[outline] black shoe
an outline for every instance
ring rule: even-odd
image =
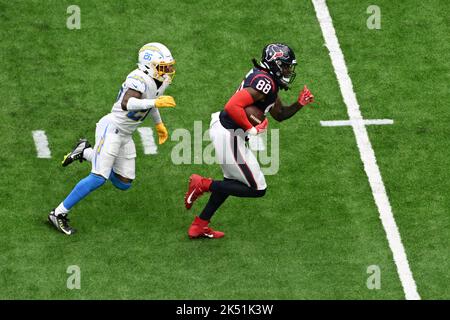
[[[63,160],[62,162],[62,166],[64,167],[72,163],[73,161],[78,160],[81,162],[84,160],[83,156],[83,152],[86,148],[90,148],[91,146],[87,139],[80,139],[72,151],[65,155]]]
[[[69,223],[69,220],[66,215],[61,214],[59,215],[55,215],[55,210],[53,209],[48,216],[48,219],[51,224],[58,230],[63,233],[67,235],[71,235],[75,233],[77,231],[76,230],[69,226],[68,221]]]

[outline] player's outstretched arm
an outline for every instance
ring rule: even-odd
[[[132,89],[128,89],[125,94],[122,100],[121,104],[122,110],[127,111],[128,111],[127,106],[129,99],[132,98],[141,99],[142,93],[138,91]]]
[[[160,96],[155,99],[141,99],[142,95],[140,92],[132,89],[128,89],[125,94],[123,100],[122,98],[121,106],[124,111],[146,110],[154,107],[158,108],[171,107],[175,107],[176,105],[174,98],[170,96]]]
[[[303,89],[300,93],[297,101],[289,106],[283,106],[281,100],[277,98],[275,105],[270,111],[270,113],[274,119],[280,122],[286,120],[290,118],[294,115],[302,108],[306,105],[314,101],[314,97],[309,90],[305,85]]]
[[[270,111],[271,116],[277,121],[280,122],[286,120],[290,118],[298,112],[302,107],[297,101],[291,105],[289,106],[284,106],[279,98],[277,98],[275,105]]]

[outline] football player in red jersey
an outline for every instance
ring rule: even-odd
[[[239,88],[225,106],[224,110],[213,114],[210,126],[210,135],[216,151],[216,156],[220,163],[224,174],[224,180],[213,180],[196,174],[190,175],[188,190],[185,196],[185,205],[187,209],[191,208],[196,199],[206,192],[211,193],[209,200],[202,212],[195,218],[188,231],[189,238],[220,238],[224,236],[224,232],[216,231],[209,227],[209,221],[216,211],[229,196],[244,197],[264,197],[267,187],[264,176],[255,156],[245,143],[246,137],[259,134],[267,128],[268,122],[267,117],[260,125],[253,126],[249,121],[244,109],[248,106],[253,105],[260,109],[266,116],[268,112],[276,120],[280,122],[290,118],[303,107],[313,101],[314,97],[305,85],[299,95],[298,100],[289,106],[283,106],[278,96],[279,89],[288,90],[295,77],[295,67],[297,63],[293,50],[283,43],[272,43],[264,47],[260,63],[253,59],[254,68],[246,75]]]

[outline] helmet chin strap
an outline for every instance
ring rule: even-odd
[[[251,60],[254,66],[255,67],[259,69],[263,69],[266,70],[266,69],[268,70],[267,66],[263,66],[266,64],[260,62],[259,64],[255,58],[251,58],[253,59]]]
[[[158,81],[163,82],[161,81],[156,78],[153,77],[155,76],[150,75],[149,71],[151,70],[149,69],[146,67],[145,66],[144,70],[141,69],[143,72],[152,78]]]

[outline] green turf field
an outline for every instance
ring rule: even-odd
[[[321,127],[320,120],[347,120],[348,115],[312,3],[305,0],[279,1],[140,1],[12,1],[0,0],[1,109],[0,114],[0,299],[404,299],[405,297],[351,127]],[[77,205],[71,212],[71,222],[79,232],[70,238],[54,231],[46,221],[49,210],[58,205],[90,168],[86,162],[62,168],[59,161],[80,136],[94,141],[95,123],[110,110],[124,77],[135,67],[138,49],[146,42],[160,41],[168,46],[177,61],[177,75],[167,92],[176,98],[177,108],[161,112],[169,132],[181,127],[193,131],[194,121],[202,121],[206,130],[211,113],[221,109],[252,65],[250,59],[258,56],[267,42],[282,41],[294,48],[299,61],[297,80],[292,91],[280,93],[284,102],[294,102],[300,89],[307,83],[317,99],[316,107],[303,109],[295,117],[280,124],[271,119],[270,128],[280,128],[280,168],[278,174],[267,176],[268,192],[262,200],[230,198],[213,219],[212,226],[227,233],[225,239],[190,241],[185,231],[208,197],[201,198],[189,213],[184,209],[183,198],[190,173],[222,178],[219,165],[173,165],[171,159],[174,140],[158,147],[158,155],[145,155],[137,133],[137,178],[128,192],[119,192],[109,183]],[[394,119],[394,124],[367,127],[419,294],[424,299],[450,299],[449,249],[450,245],[450,115],[448,111],[450,74],[450,2],[444,0],[420,1],[359,0],[329,1],[328,5],[363,115],[367,119]],[[31,132],[45,129],[53,158],[38,160]],[[73,3],[81,8],[81,30],[70,30],[66,27],[67,7]],[[381,30],[369,30],[366,25],[368,5],[378,5],[381,10]],[[79,265],[81,272],[81,289],[69,290],[66,286],[69,265]],[[381,289],[369,290],[366,285],[369,265],[378,265],[381,271]]]

